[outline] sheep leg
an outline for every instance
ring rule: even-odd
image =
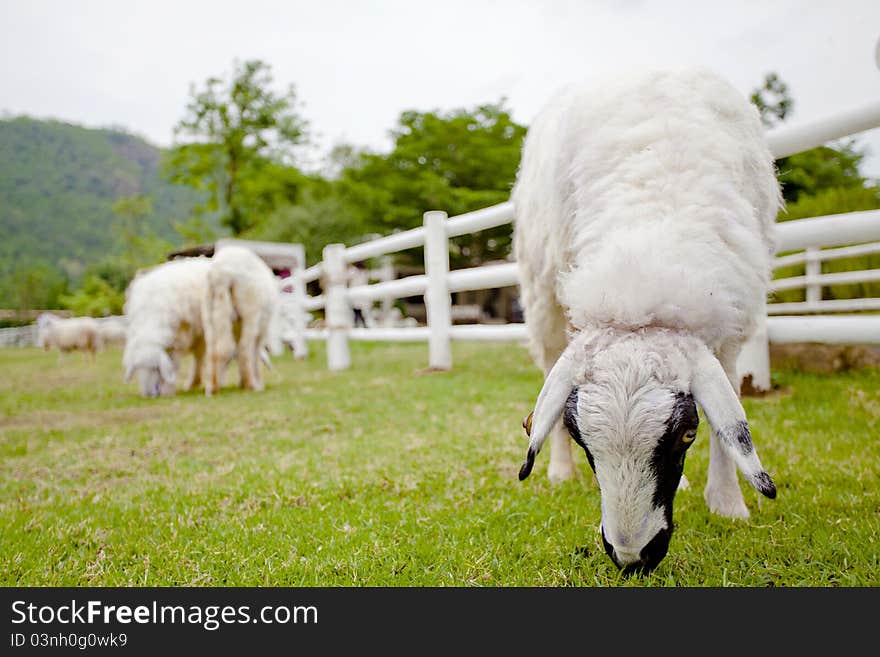
[[[260,352],[259,343],[255,343],[251,357],[251,361],[253,369],[253,378],[255,385],[255,390],[260,390],[264,389],[264,385],[262,375],[262,360]]]
[[[219,390],[223,382],[227,365],[231,358],[231,350],[227,349],[215,349],[205,361],[206,365],[205,389],[208,396]]]
[[[243,389],[252,389],[253,383],[253,377],[250,364],[252,359],[250,353],[250,348],[242,342],[238,346],[237,358],[240,380],[240,387]]]
[[[205,345],[200,343],[193,348],[193,355],[194,359],[192,372],[184,390],[190,390],[201,384],[202,376],[202,370],[204,366],[205,356]]]
[[[264,389],[260,374],[257,369],[259,367],[258,334],[257,322],[252,317],[248,317],[242,320],[241,338],[239,342],[238,359],[242,388],[258,391]]]
[[[206,395],[210,396],[219,390],[223,383],[227,366],[231,360],[235,347],[234,328],[229,316],[231,312],[224,308],[210,316],[205,325],[205,354],[203,364],[203,379]]]
[[[713,428],[710,438],[710,456],[707,482],[704,492],[704,498],[711,512],[715,513],[723,517],[745,519],[749,518],[749,511],[745,504],[738,480],[735,461],[725,450],[717,433]],[[736,369],[736,361],[740,348],[738,344],[724,347],[720,350],[719,360],[734,389],[739,393],[740,385]]]

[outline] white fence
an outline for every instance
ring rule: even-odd
[[[512,223],[513,205],[508,202],[447,219],[446,213],[438,211],[425,212],[423,226],[346,248],[342,243],[325,246],[320,263],[294,274],[297,289],[304,290],[307,283],[321,279],[323,295],[300,298],[305,310],[325,309],[325,329],[306,329],[305,338],[327,340],[328,368],[335,370],[350,367],[349,340],[416,341],[429,343],[429,366],[444,369],[451,367],[451,340],[522,340],[527,337],[524,324],[488,325],[453,325],[451,321],[451,293],[518,285],[518,274],[516,262],[449,271],[449,238]],[[880,315],[832,316],[777,316],[782,314],[880,310],[880,299],[821,300],[821,285],[880,281],[880,270],[821,274],[821,261],[880,252],[880,210],[784,222],[779,224],[779,253],[797,252],[777,258],[776,266],[805,263],[806,275],[774,281],[772,291],[806,288],[805,302],[768,304],[768,313],[752,343],[746,347],[740,362],[740,375],[751,373],[756,386],[769,388],[769,360],[766,342],[880,343]],[[880,126],[880,101],[824,120],[773,129],[767,133],[768,144],[777,159]],[[427,314],[427,327],[358,329],[352,327],[351,301],[393,299],[424,294]],[[347,288],[345,272],[347,264],[421,246],[425,247],[425,274],[376,284]]]
[[[16,327],[0,328],[0,347],[6,347],[15,346],[19,347],[35,345],[37,340],[37,328],[36,323],[24,326]]]
[[[516,262],[449,271],[449,239],[513,222],[513,205],[508,202],[450,218],[442,211],[425,212],[423,226],[346,248],[342,243],[325,246],[321,262],[305,270],[301,265],[292,271],[293,289],[285,338],[299,357],[306,354],[306,340],[326,339],[329,369],[338,370],[350,367],[349,340],[429,342],[429,366],[446,370],[452,366],[451,340],[525,340],[526,332],[524,324],[486,325],[452,325],[451,293],[518,285],[518,270]],[[779,223],[779,253],[787,253],[776,260],[777,267],[804,263],[805,275],[774,280],[771,291],[805,288],[805,302],[767,304],[767,316],[759,318],[759,330],[740,358],[740,375],[752,374],[755,386],[769,388],[768,342],[812,342],[858,344],[880,344],[880,314],[818,315],[816,314],[880,310],[880,298],[822,300],[822,285],[880,282],[880,269],[822,274],[820,263],[831,260],[880,253],[880,211],[866,211]],[[821,121],[777,128],[767,133],[768,143],[777,159],[859,132],[880,127],[880,101]],[[353,328],[352,302],[380,301],[388,308],[390,300],[424,294],[428,326],[408,328]],[[425,274],[347,288],[347,265],[421,246],[425,249]],[[0,330],[0,344],[34,344],[35,326]],[[306,312],[324,309],[325,329],[305,329]],[[320,279],[323,295],[307,297],[306,284]]]

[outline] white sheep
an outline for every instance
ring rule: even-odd
[[[58,349],[60,359],[62,354],[74,351],[82,351],[89,358],[94,359],[96,353],[102,349],[103,343],[99,324],[94,318],[84,317],[62,318],[50,313],[43,313],[36,319],[37,329],[37,346],[43,347],[47,352],[53,348]]]
[[[127,327],[123,318],[109,317],[99,322],[99,327],[102,343],[105,346],[114,344],[117,345],[123,345],[126,339]]]
[[[736,467],[765,496],[775,498],[776,487],[758,459],[738,395],[737,358],[766,297],[774,247],[774,220],[782,203],[772,155],[768,149],[757,110],[729,84],[710,72],[698,70],[640,74],[562,92],[541,112],[528,131],[512,199],[515,207],[515,252],[519,265],[521,291],[532,356],[547,375],[531,415],[523,422],[531,442],[519,479],[527,477],[546,437],[551,436],[549,475],[553,482],[574,476],[569,435],[584,449],[601,491],[603,545],[614,563],[628,572],[652,570],[665,556],[672,531],[672,501],[681,479],[686,451],[696,435],[698,403],[711,426],[709,471],[704,496],[710,510],[726,517],[746,518],[749,514],[737,481]]]
[[[189,389],[200,384],[205,348],[201,308],[210,258],[199,257],[176,259],[159,265],[137,275],[127,288],[124,312],[127,322],[126,342],[123,357],[126,383],[136,372],[143,397],[156,397],[162,394],[174,394],[180,361],[188,354],[195,356],[192,373],[183,389]]]
[[[218,250],[212,258],[203,295],[203,312],[206,344],[205,393],[210,396],[222,386],[226,367],[233,357],[237,355],[240,384],[242,388],[259,391],[263,389],[261,362],[268,361],[267,350],[276,355],[282,352],[280,336],[280,283],[266,263],[252,251],[244,247],[229,245]]]

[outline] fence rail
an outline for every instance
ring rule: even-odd
[[[449,271],[449,239],[512,223],[515,208],[510,201],[449,218],[442,211],[425,212],[423,225],[352,246],[333,244],[325,246],[320,262],[306,269],[301,265],[293,270],[295,317],[304,317],[306,312],[324,309],[326,328],[308,330],[300,321],[287,339],[304,345],[306,340],[327,340],[328,367],[343,370],[350,366],[348,340],[379,340],[399,342],[429,342],[429,365],[446,368],[451,366],[451,340],[524,340],[527,336],[525,324],[452,325],[451,298],[452,293],[518,285],[518,265],[513,262]],[[880,310],[880,299],[867,298],[823,300],[820,292],[823,285],[856,284],[880,281],[880,269],[821,273],[821,262],[880,253],[880,209],[778,223],[778,256],[775,268],[804,264],[805,274],[773,280],[771,291],[805,288],[806,302],[768,303],[767,315],[759,318],[759,331],[744,351],[740,370],[759,374],[756,380],[769,382],[769,360],[766,355],[767,342],[816,341],[830,343],[880,343],[880,315],[782,316],[787,313],[855,312]],[[767,143],[777,159],[880,126],[880,101],[816,121],[778,127],[767,132]],[[380,301],[424,295],[428,326],[405,328],[353,328],[351,303]],[[346,270],[349,264],[419,247],[425,248],[425,274],[348,288]],[[32,327],[0,330],[0,345],[18,338],[11,337],[31,333]],[[310,298],[305,292],[307,283],[321,280],[322,294]]]
[[[299,274],[304,283],[322,278],[323,295],[303,299],[306,310],[324,309],[327,328],[306,330],[305,339],[328,341],[328,364],[331,369],[344,369],[350,365],[347,340],[428,341],[430,366],[451,367],[451,340],[524,340],[527,336],[524,324],[488,325],[451,325],[451,293],[518,285],[518,265],[514,262],[449,271],[448,258],[449,239],[512,223],[515,208],[509,201],[447,219],[445,212],[425,212],[424,225],[347,248],[340,244],[326,246],[322,261]],[[820,273],[823,261],[880,253],[880,211],[865,211],[778,223],[778,252],[785,254],[776,259],[775,267],[805,264],[806,274],[773,280],[772,291],[806,288],[806,302],[767,304],[767,317],[761,317],[757,348],[746,349],[741,371],[767,370],[756,377],[769,383],[769,359],[761,354],[766,351],[766,342],[801,341],[880,343],[879,318],[868,316],[815,317],[805,316],[783,317],[784,313],[846,312],[880,310],[880,299],[821,300],[822,285],[880,282],[880,270]],[[777,159],[880,126],[880,101],[820,120],[777,127],[767,132],[767,143]],[[424,295],[429,326],[414,328],[352,328],[351,323],[351,304],[419,295]],[[425,274],[346,289],[343,272],[346,264],[418,247],[425,247]]]

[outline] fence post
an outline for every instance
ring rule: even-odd
[[[383,282],[394,280],[394,269],[392,257],[386,254],[380,259],[379,280]],[[394,301],[393,297],[383,297],[381,300],[381,317],[380,326],[390,326],[391,311]]]
[[[755,331],[744,345],[737,361],[737,374],[742,391],[747,393],[766,392],[771,389],[769,342],[767,330],[767,310],[765,302],[762,306],[757,318]],[[749,375],[751,379],[750,391],[742,387],[743,382]]]
[[[292,317],[290,318],[292,331],[291,340],[291,346],[295,358],[304,359],[308,357],[308,348],[305,333],[307,322],[307,313],[305,309],[306,291],[306,284],[302,279],[305,268],[305,259],[304,246],[300,244],[292,244],[295,260],[291,275],[293,288],[292,293]]]
[[[811,304],[818,303],[821,299],[821,286],[811,281],[816,277],[821,275],[821,265],[819,249],[815,247],[809,247],[805,249],[806,257],[805,265],[806,285],[806,301]]]
[[[451,369],[452,359],[450,338],[451,320],[451,297],[448,287],[449,257],[449,246],[446,231],[447,213],[442,211],[429,211],[424,214],[425,240],[425,268],[428,279],[427,288],[424,296],[429,330],[429,367],[439,369]]]
[[[345,244],[330,244],[325,246],[322,253],[324,274],[325,316],[328,331],[327,344],[328,369],[333,370],[349,369],[351,363],[348,341],[348,334],[353,318],[347,292],[347,268],[344,258]]]

